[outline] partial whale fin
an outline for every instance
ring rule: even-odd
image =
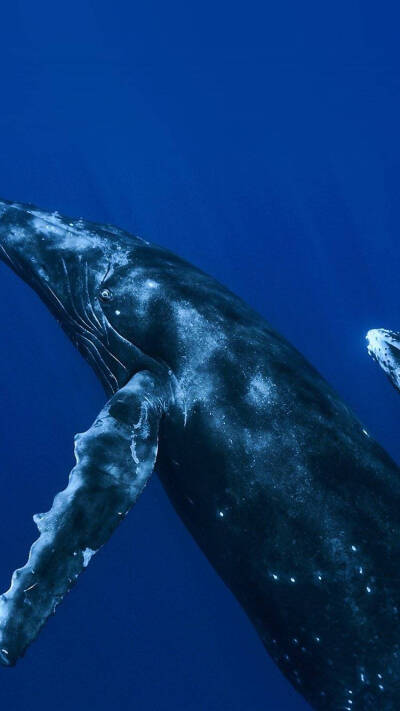
[[[373,329],[368,332],[366,337],[368,342],[367,350],[370,356],[379,364],[394,387],[400,391],[400,332],[396,332],[384,329]]]
[[[10,588],[0,599],[0,661],[7,666],[13,665],[37,635],[40,629],[72,586],[95,552],[105,543],[139,497],[153,470],[157,455],[159,422],[168,405],[169,386],[148,371],[142,371],[136,375],[108,401],[88,431],[75,437],[75,449],[76,465],[71,472],[67,488],[56,495],[49,513],[33,516],[41,535],[31,548],[28,561],[24,567],[14,572]]]

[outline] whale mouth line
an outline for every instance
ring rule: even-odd
[[[36,269],[23,262],[0,241],[0,260],[13,270],[16,275],[30,285],[53,314],[65,333],[94,370],[102,382],[108,394],[112,395],[132,377],[128,367],[113,351],[109,337],[110,324],[102,312],[97,315],[89,284],[88,261],[78,257],[78,289],[73,289],[69,269],[64,256],[58,261],[65,287],[64,298],[58,295],[50,282],[46,266],[35,263]]]

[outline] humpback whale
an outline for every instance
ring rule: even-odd
[[[34,516],[40,535],[31,548],[26,565],[14,572],[9,590],[0,597],[0,663],[14,665],[93,557],[133,506],[155,468],[174,507],[207,558],[245,610],[272,658],[300,694],[318,711],[399,711],[400,701],[400,469],[313,366],[257,313],[214,279],[172,253],[116,227],[66,217],[25,204],[0,201],[0,257],[36,291],[101,380],[109,398],[90,428],[75,438],[75,464],[65,489],[58,493],[49,512]],[[383,343],[371,333],[370,344]]]

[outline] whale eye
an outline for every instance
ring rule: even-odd
[[[111,290],[107,288],[102,288],[99,294],[100,298],[103,302],[108,302],[112,300],[113,296]]]

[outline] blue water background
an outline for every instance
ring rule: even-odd
[[[2,5],[0,35],[0,195],[102,222],[113,222],[174,250],[219,279],[259,311],[296,345],[336,388],[390,453],[400,460],[400,399],[366,355],[364,336],[369,327],[399,328],[400,206],[400,70],[398,46],[399,17],[395,3],[350,2],[175,2],[30,2],[26,0]],[[241,609],[205,560],[171,508],[155,477],[134,510],[100,553],[15,670],[0,670],[0,707],[20,711],[133,709],[140,711],[300,711],[308,708],[275,668]],[[24,563],[36,533],[31,514],[49,509],[54,493],[64,487],[71,466],[73,433],[87,429],[105,400],[99,383],[34,294],[2,265],[0,269],[0,589],[8,589],[11,570]]]

